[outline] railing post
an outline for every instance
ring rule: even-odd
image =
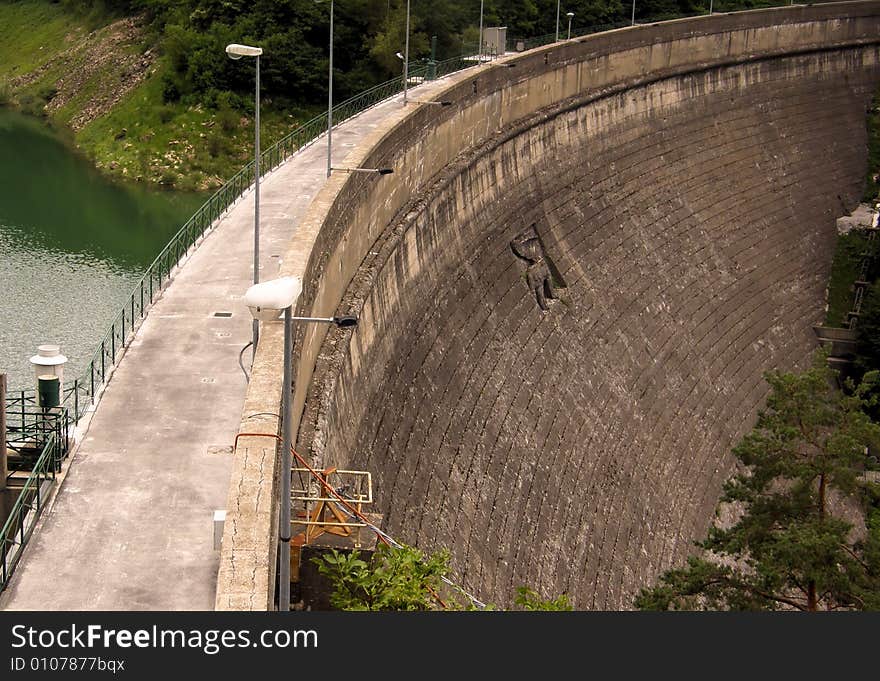
[[[94,405],[95,388],[94,375],[94,359],[90,363],[90,387],[91,391],[90,396],[91,404]]]
[[[101,348],[101,381],[103,385],[106,376],[105,369],[106,342],[106,341],[102,339]]]
[[[115,325],[115,321],[111,326],[111,365],[115,365],[115,352],[116,346]]]
[[[74,384],[74,420],[77,420],[79,416],[79,395],[78,397],[79,389],[78,384],[80,379],[75,379]]]

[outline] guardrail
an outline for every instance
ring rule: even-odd
[[[18,493],[18,497],[0,531],[0,592],[5,588],[40,515],[43,508],[43,482],[51,479],[54,483],[59,457],[58,444],[54,434],[50,434],[32,471]],[[18,489],[11,486],[12,491]]]

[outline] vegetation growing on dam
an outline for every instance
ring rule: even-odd
[[[880,427],[866,412],[876,406],[877,372],[869,373],[860,385],[844,392],[833,387],[833,373],[826,365],[826,357],[820,353],[813,368],[801,374],[772,372],[765,375],[772,391],[754,429],[733,450],[744,469],[727,483],[720,503],[734,505],[740,516],[726,527],[721,522],[710,529],[707,539],[697,544],[705,553],[690,558],[686,567],[665,572],[657,586],[643,590],[634,602],[638,608],[649,610],[880,610],[880,483],[866,468],[866,447],[880,443]]]
[[[324,107],[327,96],[329,1],[289,0],[263,3],[205,0],[0,0],[0,105],[13,104],[70,132],[74,142],[103,172],[119,178],[185,189],[208,189],[218,186],[253,156],[253,66],[227,59],[223,48],[230,42],[256,43],[263,47],[261,129],[263,141],[270,144]],[[406,1],[402,0],[341,0],[335,4],[334,98],[338,102],[372,85],[400,75],[401,65],[395,53],[404,49]],[[418,1],[411,2],[410,60],[420,62],[430,58],[432,38],[436,37],[436,59],[477,51],[480,3],[462,0]],[[532,37],[555,32],[556,4],[553,0],[489,0],[484,7],[484,26],[507,25],[509,37]],[[620,0],[568,0],[561,12],[574,11],[573,29],[629,24],[631,5]],[[704,13],[709,5],[705,0],[638,0],[635,19]],[[786,3],[760,0],[715,3],[716,11]]]
[[[356,550],[346,554],[334,551],[313,559],[320,573],[329,579],[332,591],[330,601],[333,607],[341,610],[372,611],[475,610],[477,606],[462,592],[442,581],[450,572],[450,552],[442,550],[426,556],[417,549],[407,546],[396,547],[382,544],[367,563]],[[519,609],[533,611],[564,611],[573,610],[565,594],[545,600],[533,588],[519,587],[515,602]],[[495,609],[492,605],[484,609]]]

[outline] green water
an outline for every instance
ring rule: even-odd
[[[8,373],[10,387],[28,387],[32,381],[32,370],[28,360],[40,343],[58,343],[70,360],[65,370],[65,378],[77,377],[90,360],[96,346],[146,268],[172,236],[203,201],[204,197],[146,190],[137,186],[120,186],[109,182],[39,122],[8,110],[0,109],[0,371]]]

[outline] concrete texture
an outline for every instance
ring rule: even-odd
[[[803,364],[816,344],[810,326],[821,318],[836,217],[857,205],[865,168],[865,109],[880,78],[878,36],[880,3],[870,2],[771,10],[627,29],[540,49],[458,77],[432,97],[456,102],[447,109],[421,107],[375,131],[372,149],[358,148],[366,165],[390,165],[396,174],[380,181],[354,178],[341,186],[326,186],[302,222],[316,236],[305,273],[304,311],[360,313],[357,330],[304,334],[297,347],[296,404],[303,407],[297,447],[318,464],[371,469],[387,531],[424,549],[449,547],[457,579],[484,600],[508,604],[521,584],[551,595],[566,591],[578,608],[626,609],[638,588],[684,557],[711,519],[721,484],[731,471],[730,447],[749,426],[766,392],[761,372]],[[549,272],[551,259],[565,282],[545,313],[529,285]],[[512,241],[540,234],[543,252],[530,263],[514,255]]]
[[[0,608],[13,610],[212,610],[220,556],[212,547],[212,511],[226,508],[232,470],[240,480],[256,456],[264,456],[269,472],[274,468],[275,448],[271,440],[260,440],[257,452],[243,448],[233,455],[227,451],[240,427],[247,383],[238,365],[238,353],[251,337],[251,315],[240,299],[252,280],[253,193],[237,203],[184,263],[150,311],[108,385],[52,508],[43,517],[7,590],[0,597]],[[284,248],[297,239],[297,224],[312,198],[325,181],[326,147],[318,143],[302,150],[261,182],[261,280],[277,277]],[[385,114],[378,107],[334,130],[334,147],[339,158]],[[280,392],[280,354],[270,355],[278,374],[257,367],[253,386],[275,391],[275,401],[262,411],[277,412]],[[279,329],[263,324],[267,352]],[[269,571],[268,549],[261,558],[261,570]],[[215,317],[214,312],[233,312],[230,318]],[[267,418],[271,429],[277,431],[277,419]]]

